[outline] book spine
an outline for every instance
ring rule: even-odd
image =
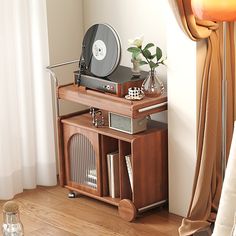
[[[131,189],[133,193],[133,173],[131,159],[131,155],[126,155],[125,157],[127,169],[130,183]]]
[[[110,174],[111,182],[111,191],[110,193],[112,198],[115,198],[115,183],[114,168],[114,156],[111,156],[110,160],[111,166],[111,176]]]
[[[111,196],[112,189],[111,184],[112,184],[111,179],[111,160],[110,155],[107,155],[107,164],[108,176],[108,180],[109,194]]]
[[[119,154],[117,153],[109,153],[111,154],[107,154],[107,158],[108,176],[109,194],[112,198],[114,198],[119,197],[120,193],[119,192]]]

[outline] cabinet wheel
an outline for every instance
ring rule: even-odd
[[[130,222],[134,220],[136,218],[137,214],[137,210],[135,206],[132,201],[131,201],[127,199],[124,199],[120,201],[118,208],[118,212],[120,217],[126,221]]]
[[[74,192],[69,192],[68,194],[68,198],[77,198],[78,197],[78,193]]]

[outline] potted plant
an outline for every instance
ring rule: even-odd
[[[149,43],[144,46],[143,45],[143,37],[139,37],[128,41],[132,45],[127,50],[132,53],[132,59],[131,61],[137,58],[139,58],[138,62],[140,66],[145,65],[149,65],[150,71],[149,70],[149,75],[147,77],[144,81],[141,88],[143,92],[146,96],[152,96],[150,97],[159,96],[164,92],[164,87],[162,82],[158,77],[156,73],[156,68],[160,65],[165,65],[164,63],[165,59],[163,59],[162,50],[158,47],[153,44],[154,43]],[[150,48],[151,50],[154,46],[155,48],[155,53],[151,53]]]

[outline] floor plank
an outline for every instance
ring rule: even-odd
[[[76,234],[71,233],[49,225],[46,226],[41,228],[30,233],[30,236],[76,236]]]
[[[94,236],[174,236],[178,236],[178,228],[181,222],[181,217],[170,214],[164,209],[155,209],[143,214],[136,219],[135,223],[124,222],[118,215],[117,208],[108,204],[84,196],[74,199],[67,199],[68,190],[59,186],[55,187],[39,187],[34,190],[28,190],[16,196],[15,199],[19,204],[21,217],[25,230],[25,235],[36,236],[46,235],[51,236],[57,235],[58,236]],[[5,201],[0,201],[0,210],[2,210],[2,206]],[[0,224],[2,224],[2,214],[0,217]]]

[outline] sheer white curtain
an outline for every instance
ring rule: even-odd
[[[234,131],[231,145],[230,150],[225,176],[222,189],[218,212],[213,233],[212,236],[230,236],[234,223],[234,217],[236,213],[236,170],[235,172],[236,164],[236,120],[234,123]]]
[[[47,26],[46,5],[45,0],[0,0],[0,107],[0,199],[10,199],[17,193],[21,192],[25,189],[29,189],[34,188],[38,185],[56,185],[56,180],[55,144],[53,126],[53,117],[50,81],[48,72],[44,69],[49,63],[48,37]]]

